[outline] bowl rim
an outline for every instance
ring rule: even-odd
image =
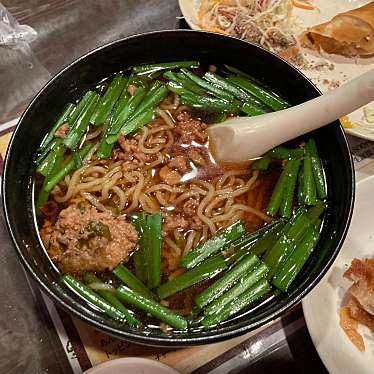
[[[75,301],[69,297],[70,304],[56,294],[46,281],[36,274],[26,256],[21,251],[22,244],[18,242],[12,227],[12,223],[8,211],[12,209],[7,202],[8,191],[6,187],[6,181],[8,177],[9,160],[12,153],[14,143],[23,121],[30,109],[48,87],[52,85],[65,72],[86,58],[102,50],[132,39],[153,35],[193,33],[208,34],[218,38],[233,39],[244,44],[248,44],[265,52],[280,60],[311,84],[320,96],[322,92],[314,85],[308,77],[288,62],[274,53],[255,44],[235,37],[201,30],[177,29],[160,30],[136,34],[112,41],[89,51],[71,62],[52,77],[38,92],[23,112],[11,137],[5,157],[1,185],[1,190],[4,216],[7,228],[14,246],[23,265],[36,281],[41,290],[45,292],[50,298],[69,313],[100,330],[112,336],[139,344],[169,347],[178,347],[212,343],[229,339],[253,330],[269,322],[282,315],[285,311],[289,310],[298,303],[313,289],[326,273],[333,263],[341,248],[347,233],[352,217],[355,193],[355,177],[353,160],[346,134],[340,124],[339,130],[349,155],[349,168],[351,172],[351,183],[348,187],[350,194],[347,208],[348,216],[340,237],[333,252],[318,275],[299,293],[290,301],[282,307],[253,323],[240,327],[234,326],[227,331],[222,332],[218,330],[208,335],[203,334],[197,337],[161,336],[142,335],[112,327],[98,320],[92,320],[88,314],[74,308]]]

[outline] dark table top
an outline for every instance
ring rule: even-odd
[[[24,107],[38,90],[56,73],[67,64],[88,51],[96,47],[125,36],[152,30],[171,29],[182,26],[177,18],[180,14],[177,0],[85,0],[3,0],[3,4],[15,16],[19,23],[30,25],[38,32],[37,40],[16,50],[0,48],[0,124],[18,116]],[[1,286],[0,321],[0,373],[67,373],[72,372],[64,351],[39,292],[26,276],[13,248],[1,216],[0,229],[0,282]],[[261,355],[254,355],[252,361],[250,351],[251,344],[236,347],[241,353],[231,367],[220,371],[234,373],[243,372],[298,372],[303,368],[305,372],[321,373],[326,371],[315,350],[305,325],[300,306],[295,311],[281,321],[282,334],[272,334],[272,340],[263,340],[262,343],[271,345],[263,347]],[[287,319],[292,318],[302,325],[294,331],[287,331],[287,326],[291,325]],[[208,364],[197,371],[202,373],[210,370]]]

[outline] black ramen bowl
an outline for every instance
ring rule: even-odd
[[[23,264],[39,285],[55,302],[73,315],[101,330],[116,337],[147,345],[180,346],[202,344],[231,338],[254,329],[277,317],[297,303],[317,284],[332,264],[340,249],[348,229],[354,203],[354,175],[351,156],[344,132],[338,121],[312,133],[316,140],[326,174],[328,193],[328,207],[318,248],[288,292],[249,313],[243,313],[217,327],[207,330],[165,333],[160,330],[145,330],[132,328],[125,324],[113,320],[92,309],[59,282],[60,275],[52,265],[38,237],[35,218],[33,212],[33,157],[47,131],[66,103],[77,99],[96,83],[114,73],[137,64],[183,60],[198,60],[208,63],[226,63],[249,73],[267,84],[293,105],[301,103],[321,94],[303,74],[283,60],[259,47],[237,39],[211,33],[179,30],[155,32],[126,38],[101,47],[87,54],[71,64],[54,77],[36,96],[24,113],[12,137],[6,158],[2,185],[4,207],[7,225],[16,249]]]

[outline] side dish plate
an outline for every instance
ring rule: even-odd
[[[360,75],[372,68],[374,64],[374,57],[360,58],[349,58],[337,55],[330,55],[324,52],[322,55],[315,51],[303,49],[303,53],[310,66],[309,68],[299,68],[322,92],[326,92],[337,84],[341,84]],[[294,14],[299,21],[301,30],[327,21],[337,14],[370,3],[371,0],[314,0],[313,5],[317,8],[313,11],[294,8]],[[348,133],[366,139],[374,141],[374,123],[370,123],[365,120],[363,107],[348,116],[349,120],[353,127],[344,129]],[[186,21],[191,28],[197,30],[201,30],[197,16],[200,0],[179,0],[180,9]],[[374,101],[367,106],[374,109]]]
[[[345,294],[351,284],[347,279],[343,278],[343,274],[354,258],[365,258],[374,256],[374,227],[372,223],[372,213],[374,209],[374,198],[372,192],[374,188],[374,175],[357,183],[355,206],[353,214],[352,222],[342,249],[332,267],[320,283],[302,302],[304,314],[308,329],[314,344],[320,356],[328,371],[332,374],[346,374],[355,373],[368,374],[373,372],[374,335],[365,327],[360,326],[359,330],[363,336],[366,348],[366,352],[360,352],[351,342],[340,327],[339,311]]]

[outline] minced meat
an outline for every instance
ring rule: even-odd
[[[151,156],[146,154],[139,149],[137,140],[133,138],[128,139],[124,136],[120,136],[119,140],[119,144],[121,148],[124,152],[122,159],[125,159],[129,161],[137,160],[143,162],[143,163],[148,162],[151,160]]]
[[[48,236],[48,241],[47,250],[50,256],[62,272],[82,273],[86,271],[100,271],[111,270],[120,263],[128,260],[130,254],[137,244],[138,236],[134,226],[122,217],[115,218],[108,213],[100,212],[93,206],[85,202],[81,201],[79,203],[71,205],[67,208],[61,211],[55,225],[45,225],[42,231],[42,238]],[[43,231],[47,229],[48,233],[44,232]]]
[[[68,123],[64,123],[57,129],[54,135],[56,136],[54,137],[65,138],[70,128],[69,124]]]
[[[195,216],[197,213],[197,209],[199,205],[199,200],[192,198],[189,199],[184,202],[183,207],[183,211],[186,216],[191,217]]]
[[[181,172],[186,172],[189,168],[187,164],[187,161],[185,157],[181,155],[176,155],[178,156],[172,157],[167,166],[170,168],[175,169]]]
[[[207,139],[208,139],[207,134],[205,130],[207,126],[203,122],[197,119],[193,119],[189,113],[185,111],[179,113],[176,118],[177,122],[174,131],[176,135],[178,142],[184,144],[190,144],[194,141],[202,144],[206,143]]]
[[[132,96],[134,96],[137,90],[137,86],[133,85],[134,84],[129,84],[127,89],[128,93]]]
[[[163,236],[167,236],[169,233],[173,232],[174,229],[178,229],[183,230],[187,228],[188,228],[189,224],[188,220],[187,220],[180,214],[169,214],[164,216],[164,222],[162,227],[163,231]]]

